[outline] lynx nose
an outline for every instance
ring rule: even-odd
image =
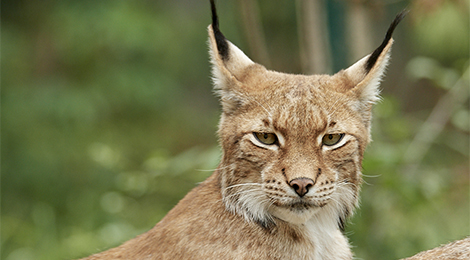
[[[295,191],[300,197],[303,197],[309,190],[314,185],[314,181],[312,179],[308,178],[297,178],[290,181],[289,184]]]

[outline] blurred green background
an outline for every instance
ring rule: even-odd
[[[119,244],[151,228],[192,188],[207,177],[217,165],[220,155],[215,132],[220,111],[217,98],[212,95],[206,29],[210,22],[209,1],[89,0],[4,0],[2,4],[2,83],[1,259],[12,260],[79,258]],[[327,70],[336,71],[347,66],[379,45],[393,16],[407,6],[412,10],[396,31],[392,60],[383,84],[383,99],[374,110],[373,141],[366,153],[363,166],[365,176],[361,205],[345,230],[359,259],[396,259],[470,235],[469,181],[469,0],[357,1],[323,1],[324,27],[328,33],[321,36],[330,48],[325,50],[330,65]],[[218,2],[221,28],[225,35],[254,59],[271,69],[293,73],[303,73],[299,13],[301,1],[239,1]],[[253,38],[247,29],[260,28],[261,45],[252,45]],[[349,37],[359,31],[361,19],[367,17],[362,37]],[[253,27],[244,11],[248,6],[256,19]],[[366,51],[355,55],[353,50],[362,48]],[[263,50],[269,58],[257,58]],[[358,24],[357,31],[350,28],[351,24]]]

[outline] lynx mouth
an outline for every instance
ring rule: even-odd
[[[322,210],[320,205],[314,201],[298,200],[292,200],[294,201],[281,203],[282,202],[274,203],[272,208],[270,209],[270,213],[275,217],[287,222],[295,224],[302,224],[306,222],[310,219],[316,214],[317,214]]]
[[[300,201],[296,201],[288,203],[275,203],[275,205],[281,208],[288,209],[291,211],[295,211],[298,212],[321,208],[325,206],[328,202],[310,202],[302,200]]]

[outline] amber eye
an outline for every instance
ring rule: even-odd
[[[331,146],[337,144],[343,138],[344,134],[325,134],[322,139],[322,143],[327,146]]]
[[[254,133],[253,133],[257,140],[266,145],[272,145],[276,143],[277,141],[277,137],[275,134],[271,133],[262,133],[256,132]]]

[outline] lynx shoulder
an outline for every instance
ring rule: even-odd
[[[212,23],[208,28],[214,87],[223,107],[218,133],[223,153],[218,169],[205,181],[190,192],[151,230],[113,249],[91,256],[86,259],[338,259],[353,259],[347,239],[342,233],[344,221],[351,215],[357,205],[362,178],[361,167],[364,151],[370,139],[371,107],[378,100],[379,84],[389,59],[392,43],[392,33],[405,14],[400,13],[392,23],[382,44],[373,52],[346,69],[332,75],[294,75],[272,71],[254,62],[224,37],[220,30],[215,6],[212,0]]]

